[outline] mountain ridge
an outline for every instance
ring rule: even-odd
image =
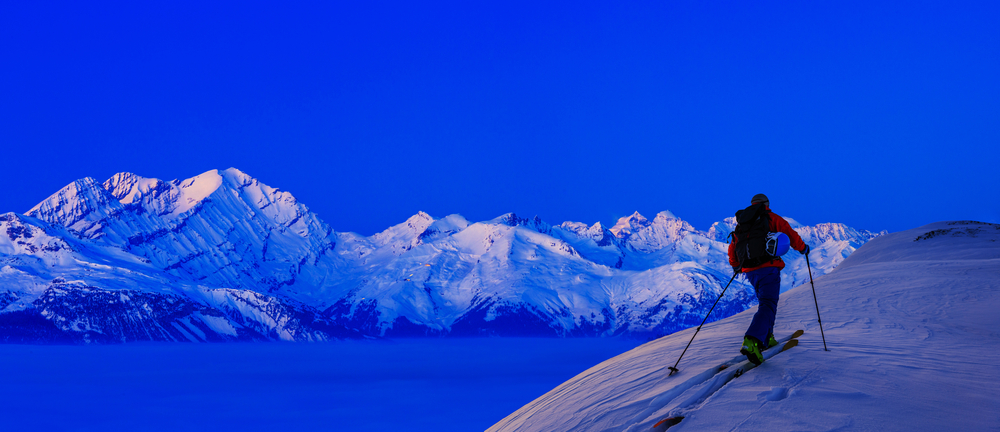
[[[223,340],[321,340],[349,335],[356,337],[470,335],[613,336],[650,337],[683,329],[707,310],[731,275],[723,240],[735,223],[730,217],[702,232],[666,210],[650,220],[637,212],[618,221],[614,228],[568,221],[554,226],[538,217],[524,218],[510,212],[488,221],[470,222],[458,214],[435,218],[421,211],[399,224],[368,237],[335,231],[287,192],[266,185],[238,169],[212,170],[185,180],[162,181],[122,171],[102,183],[88,177],[67,185],[22,215],[7,213],[0,223],[0,279],[11,301],[1,311],[48,310],[45,302],[77,291],[98,297],[129,289],[192,301],[188,315],[157,318],[123,311],[116,322],[139,320],[146,334],[169,335],[168,339]],[[866,241],[882,235],[833,223],[807,227],[794,223],[816,252],[813,272],[826,273]],[[719,318],[754,305],[751,287],[737,281],[720,304]],[[16,232],[46,232],[77,249],[46,252],[38,245],[31,251]],[[800,256],[785,256],[792,274],[786,289],[803,280],[806,270]],[[70,325],[60,337],[77,337],[90,331],[92,340],[113,340],[91,326],[76,333]],[[141,340],[141,332],[123,333],[108,329],[109,334],[126,334],[125,340]],[[79,321],[89,313],[101,318],[104,311],[73,312]],[[185,328],[181,338],[174,332],[144,329]],[[299,333],[284,331],[281,323],[292,322]],[[229,301],[218,303],[219,293],[227,293]],[[39,263],[62,263],[50,269]]]

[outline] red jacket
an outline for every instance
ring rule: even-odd
[[[805,249],[806,245],[797,232],[792,229],[786,220],[775,213],[771,212],[769,208],[770,216],[770,223],[769,232],[781,232],[785,234],[789,237],[791,247],[797,251],[801,252]],[[744,273],[767,267],[777,267],[779,270],[784,268],[785,264],[779,257],[774,260],[756,267],[741,269]],[[734,268],[739,266],[739,262],[734,251],[734,243],[731,242],[728,249],[729,261]]]

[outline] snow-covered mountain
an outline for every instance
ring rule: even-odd
[[[498,422],[489,431],[618,431],[819,430],[995,430],[1000,424],[999,383],[1000,337],[996,311],[1000,306],[1000,225],[968,221],[938,223],[877,238],[861,247],[832,272],[815,280],[816,298],[808,284],[781,294],[775,331],[779,337],[804,328],[799,345],[781,353],[778,347],[765,351],[766,361],[759,367],[746,369],[749,364],[739,352],[743,335],[756,308],[703,327],[678,366],[680,373],[668,374],[696,330],[690,329],[660,338],[597,365],[566,382]],[[839,242],[850,242],[851,230],[825,226],[799,230],[813,239],[826,238]],[[825,331],[826,352],[817,319],[817,301]]]
[[[25,213],[0,215],[0,333],[8,340],[217,340],[250,339],[313,340],[359,336],[500,335],[592,336],[626,334],[640,338],[665,334],[699,323],[732,274],[726,256],[726,237],[735,223],[730,217],[701,232],[667,211],[650,220],[637,213],[619,220],[613,228],[570,221],[554,226],[536,217],[526,219],[512,213],[475,224],[456,214],[437,219],[422,212],[371,237],[335,231],[291,195],[232,169],[208,172],[186,180],[163,181],[122,172],[103,182],[88,178],[75,181]],[[789,220],[812,247],[813,273],[826,274],[864,243],[880,235],[836,224],[804,226]],[[755,304],[751,288],[738,277],[712,316],[716,319],[737,313]],[[788,255],[784,290],[801,283],[808,277],[804,259],[794,251]]]
[[[122,172],[101,184],[88,177],[74,182],[28,211],[27,215],[49,223],[63,226],[83,238],[114,246],[147,260],[155,267],[177,277],[216,287],[254,287],[256,291],[273,292],[284,286],[293,285],[297,277],[322,278],[313,273],[302,274],[301,269],[313,269],[308,263],[317,263],[320,256],[332,249],[336,241],[333,231],[288,193],[266,186],[234,168],[223,171],[211,171],[187,180],[167,182]]]

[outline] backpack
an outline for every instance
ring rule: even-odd
[[[768,243],[770,231],[770,212],[763,203],[757,203],[735,213],[737,225],[732,234],[735,254],[742,268],[750,268],[757,267],[774,260],[775,256],[768,252]]]

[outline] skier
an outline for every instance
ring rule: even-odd
[[[810,248],[782,217],[770,211],[768,197],[763,194],[757,194],[752,198],[750,207],[737,213],[737,222],[745,225],[735,230],[728,250],[729,260],[735,272],[741,271],[754,288],[760,305],[745,335],[741,351],[752,363],[760,365],[763,361],[762,351],[778,344],[773,334],[773,330],[780,290],[780,272],[785,265],[781,258],[769,256],[748,258],[746,253],[737,253],[737,243],[747,244],[749,238],[762,235],[754,232],[750,226],[757,219],[751,219],[752,215],[757,214],[770,220],[757,223],[766,224],[766,231],[762,225],[759,230],[772,233],[784,233],[788,238],[790,246],[804,255],[808,254]],[[767,341],[766,345],[761,341]]]

